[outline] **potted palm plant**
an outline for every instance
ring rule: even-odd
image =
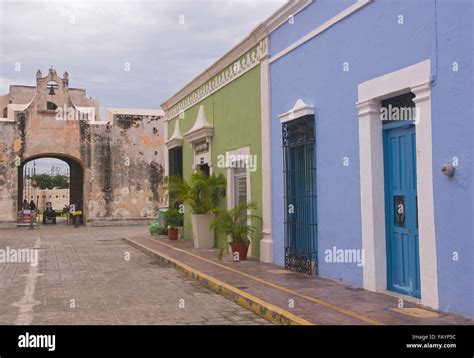
[[[179,203],[183,203],[189,206],[192,212],[191,216],[193,235],[193,239],[195,248],[209,249],[213,247],[214,241],[213,231],[209,227],[213,217],[212,213],[217,206],[219,201],[219,197],[226,188],[226,181],[222,174],[218,176],[213,175],[208,176],[199,170],[191,175],[188,181],[179,176],[171,176],[166,178],[166,183],[170,198],[170,206]]]
[[[220,208],[215,210],[216,216],[210,225],[210,229],[215,229],[217,233],[224,234],[224,238],[229,242],[231,248],[234,261],[246,260],[248,249],[250,242],[249,237],[255,232],[256,228],[251,222],[255,220],[262,221],[261,217],[249,214],[249,211],[258,209],[255,203],[242,203],[229,210]],[[219,250],[219,258],[222,258],[226,245]]]
[[[177,227],[181,225],[183,218],[183,217],[182,213],[178,210],[174,208],[171,208],[164,212],[165,226],[167,227],[167,231],[168,239],[171,240],[176,240],[178,237],[178,229]]]

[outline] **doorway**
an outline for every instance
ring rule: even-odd
[[[24,201],[26,200],[29,205],[32,201],[35,207],[41,214],[47,207],[49,212],[53,211],[57,216],[53,222],[57,223],[66,222],[66,216],[62,215],[63,211],[72,204],[75,204],[75,210],[83,210],[83,196],[84,174],[81,164],[72,158],[61,155],[51,155],[45,154],[28,158],[22,162],[18,169],[18,211],[24,210]]]
[[[387,252],[387,289],[393,291],[419,298],[421,297],[420,276],[419,247],[416,166],[416,136],[414,124],[400,123],[384,124],[384,164],[385,186],[385,209]]]
[[[207,163],[203,164],[197,165],[197,169],[204,173],[206,176],[210,176],[210,168],[208,164]]]

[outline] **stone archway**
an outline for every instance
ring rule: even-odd
[[[25,165],[37,159],[46,158],[53,158],[58,159],[69,165],[69,203],[66,204],[80,202],[82,207],[84,208],[85,199],[84,194],[84,166],[79,159],[62,154],[56,153],[45,153],[32,156],[22,161],[18,168],[18,182],[17,186],[18,190],[17,210],[20,210],[21,203],[26,196],[23,190],[24,171],[23,169]],[[31,198],[27,198],[28,202]],[[34,201],[37,198],[33,198]]]

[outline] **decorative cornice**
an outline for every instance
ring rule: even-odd
[[[308,115],[314,115],[315,113],[314,106],[306,104],[302,99],[298,99],[292,109],[285,113],[279,115],[280,120],[282,123],[285,122],[297,119],[298,118]]]
[[[430,83],[431,79],[430,73],[431,63],[429,59],[403,68],[366,81],[358,85],[358,102],[360,103],[372,99],[376,99],[387,98],[387,96],[393,96],[404,93],[409,88],[415,93],[418,87],[421,89],[425,86]]]
[[[208,140],[208,139],[212,138],[213,132],[213,127],[208,122],[205,113],[203,105],[200,105],[197,118],[192,128],[187,132],[183,135],[186,140],[192,144],[196,142],[204,139]]]
[[[185,110],[197,102],[210,95],[255,66],[258,62],[252,62],[251,66],[247,65],[242,72],[235,74],[231,79],[226,79],[217,86],[211,84],[211,89],[204,90],[204,93],[194,94],[214,80],[224,72],[226,67],[232,67],[234,60],[239,58],[248,51],[252,52],[255,46],[265,53],[261,57],[257,56],[260,62],[268,53],[268,34],[276,29],[287,21],[290,17],[295,15],[311,4],[313,0],[289,0],[289,1],[262,23],[261,23],[244,39],[208,68],[196,77],[170,98],[160,105],[166,112],[167,116],[166,120],[170,120],[180,112]],[[185,106],[181,103],[186,100]]]
[[[177,147],[182,146],[183,140],[179,126],[179,120],[177,120],[175,124],[175,126],[173,134],[169,140],[165,142],[165,144],[169,150],[170,149]]]
[[[358,110],[358,114],[360,118],[361,117],[366,116],[371,114],[380,115],[380,101],[372,99],[356,103],[356,106]]]
[[[247,72],[259,64],[262,59],[268,52],[268,40],[266,37],[257,43],[258,44],[242,55],[240,58],[233,62],[221,71],[204,83],[196,88],[189,94],[185,96],[176,102],[171,100],[161,106],[166,110],[166,120],[169,121],[180,113],[191,107],[205,98],[222,88],[226,85]],[[167,106],[171,103],[173,103],[168,109]]]
[[[425,82],[425,83],[411,87],[411,92],[415,94],[415,98],[412,99],[415,104],[418,103],[429,100],[431,95],[431,83],[429,82]]]

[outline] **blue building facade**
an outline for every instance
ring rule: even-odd
[[[330,278],[375,291],[391,291],[413,297],[429,307],[474,317],[473,259],[474,255],[472,154],[474,137],[473,124],[473,3],[467,0],[451,1],[318,0],[301,2],[285,23],[269,33],[269,66],[272,223],[273,260],[276,264]],[[409,116],[402,119],[401,111]]]

